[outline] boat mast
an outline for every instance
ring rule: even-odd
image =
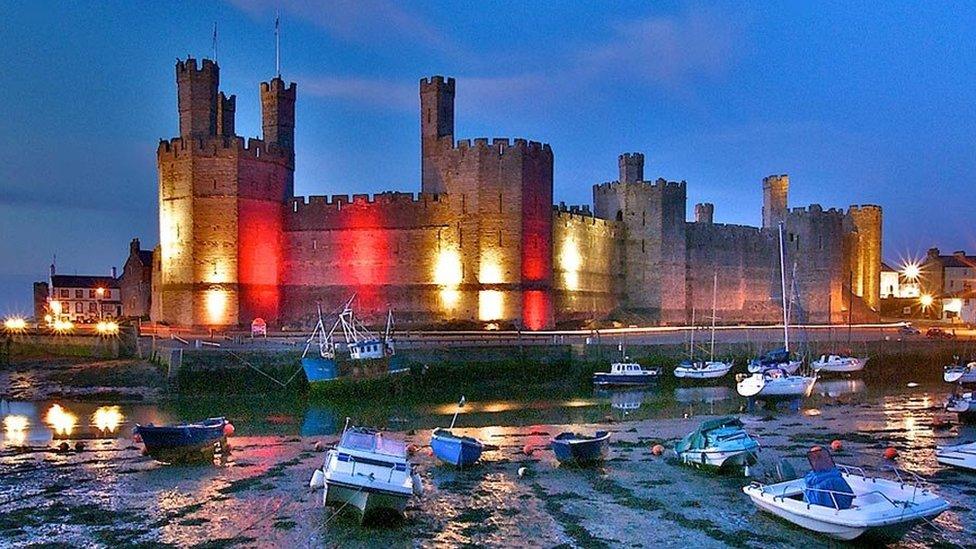
[[[691,331],[689,349],[689,360],[693,361],[694,355],[694,346],[695,324],[695,315],[696,309],[693,303],[691,319]]]
[[[450,425],[450,429],[454,428],[457,417],[461,409],[464,405],[466,401],[465,397],[462,395],[460,399],[456,410],[453,417]]]
[[[714,361],[714,354],[715,332],[716,318],[717,296],[717,271],[713,273],[713,301],[712,322],[711,329],[710,352],[710,361]]]
[[[852,316],[854,304],[853,279],[853,272],[852,269],[849,273],[849,285],[848,330],[848,340],[847,345],[848,349],[847,352],[854,353],[851,348],[852,334]]]
[[[784,225],[782,221],[778,224],[779,244],[779,254],[781,273],[781,281],[782,303],[784,326],[784,347],[788,354],[789,351],[788,324],[788,317],[786,295],[785,272],[785,261],[784,252],[783,229]]]

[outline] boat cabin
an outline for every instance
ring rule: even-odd
[[[613,363],[611,366],[611,375],[641,375],[645,372],[640,365],[636,363]]]
[[[347,344],[351,359],[355,360],[374,359],[379,359],[393,354],[392,342],[384,342],[378,339],[368,339]]]

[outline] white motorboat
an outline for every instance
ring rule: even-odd
[[[660,369],[656,368],[652,368],[644,369],[639,363],[625,362],[613,363],[612,362],[610,372],[598,372],[593,374],[593,384],[600,386],[632,386],[647,385],[652,383],[659,379],[661,374]]]
[[[867,358],[830,354],[832,355],[823,355],[817,360],[811,362],[811,367],[818,372],[835,372],[842,373],[855,372],[863,370],[868,360]]]
[[[675,451],[682,463],[698,467],[720,469],[727,466],[738,467],[747,467],[758,462],[759,443],[744,430],[742,422],[734,416],[727,416],[703,422],[697,429],[684,437],[675,447]]]
[[[969,443],[937,447],[935,454],[937,462],[942,464],[966,469],[976,471],[976,442]]]
[[[817,378],[798,375],[791,375],[778,368],[772,368],[759,373],[749,375],[739,374],[736,389],[741,396],[749,398],[772,400],[780,399],[785,400],[805,397],[810,395]]]
[[[675,368],[674,373],[675,377],[690,379],[714,379],[722,377],[727,374],[732,367],[732,363],[728,363],[720,361],[684,361]]]
[[[839,540],[852,540],[870,532],[892,538],[898,538],[917,522],[931,519],[949,508],[949,503],[937,494],[918,476],[892,468],[895,478],[887,479],[867,475],[863,469],[834,464],[827,453],[829,466],[814,467],[806,477],[773,484],[753,483],[743,489],[757,507],[804,528]],[[816,459],[811,455],[811,465]],[[820,448],[814,452],[826,452]]]
[[[946,412],[954,412],[963,415],[973,414],[976,413],[976,398],[974,398],[974,393],[968,392],[960,395],[956,394],[950,395],[945,405]]]
[[[967,364],[954,364],[945,367],[944,374],[944,380],[949,383],[961,383],[965,384],[976,383],[976,360]]]
[[[327,452],[323,468],[315,472],[310,483],[313,488],[324,486],[323,501],[325,505],[342,507],[349,505],[359,510],[361,520],[384,515],[402,516],[410,497],[421,490],[419,477],[414,474],[407,458],[407,450],[403,441],[382,432],[353,427],[345,430],[337,446]]]

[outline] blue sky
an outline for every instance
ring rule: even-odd
[[[689,203],[714,201],[717,222],[759,224],[763,175],[790,173],[792,205],[875,203],[885,208],[885,257],[894,259],[923,253],[928,246],[976,251],[976,229],[973,225],[976,117],[976,3],[730,2],[398,2],[392,1],[236,0],[201,2],[5,3],[0,10],[0,63],[4,73],[0,123],[0,313],[28,309],[30,280],[43,278],[55,252],[61,273],[102,273],[123,262],[129,238],[139,237],[148,248],[157,242],[155,151],[157,140],[177,134],[174,62],[180,56],[210,57],[212,24],[218,21],[222,90],[238,95],[237,132],[248,137],[260,134],[258,83],[274,74],[274,9],[282,11],[282,76],[298,82],[296,193],[313,194],[419,190],[418,79],[441,73],[458,78],[457,137],[524,137],[551,143],[555,154],[555,200],[589,204],[591,184],[615,178],[618,153],[641,150],[647,156],[646,176],[688,180]]]

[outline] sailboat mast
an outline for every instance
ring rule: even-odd
[[[695,309],[694,304],[692,309],[691,324],[691,331],[689,349],[689,359],[693,361],[694,355],[694,346],[695,324]]]
[[[712,320],[711,329],[710,352],[710,361],[714,361],[715,328],[716,322],[717,292],[717,270],[713,275],[713,301]]]
[[[852,352],[851,346],[852,334],[852,316],[854,304],[853,279],[853,271],[849,271],[849,309],[848,314],[848,340],[847,344],[848,348],[848,352]]]
[[[785,277],[785,260],[784,251],[783,228],[784,224],[781,221],[778,226],[779,238],[779,255],[781,271],[781,281],[782,303],[784,326],[784,346],[786,351],[789,352],[788,323],[788,319]]]

